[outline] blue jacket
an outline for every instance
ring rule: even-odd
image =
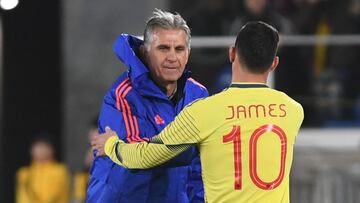
[[[104,98],[99,120],[99,131],[102,133],[107,125],[116,131],[119,137],[126,142],[136,142],[145,140],[157,134],[174,119],[177,114],[189,103],[199,98],[209,96],[206,88],[188,76],[190,72],[185,70],[183,76],[178,80],[177,101],[175,105],[150,78],[148,69],[136,55],[140,46],[143,42],[137,38],[123,33],[117,40],[113,47],[115,53],[128,68],[128,71],[122,74],[107,93]],[[115,164],[107,157],[95,157],[90,173],[91,175],[87,192],[87,202],[94,203],[118,202],[125,203],[172,203],[203,202],[203,188],[200,174],[201,170],[198,153],[194,147],[161,166],[147,170],[129,170]]]

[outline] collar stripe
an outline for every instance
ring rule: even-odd
[[[231,84],[230,87],[241,88],[268,88],[268,86],[264,84]]]

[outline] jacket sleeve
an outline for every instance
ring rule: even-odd
[[[124,124],[122,112],[116,108],[116,101],[113,97],[114,92],[110,91],[105,95],[99,116],[98,126],[100,134],[105,132],[105,127],[108,126],[112,129],[116,131],[118,135],[118,137],[126,142],[126,136],[125,124]],[[102,157],[96,156],[96,152],[94,152],[94,159],[90,171],[90,177],[87,190],[87,196],[86,198],[88,202],[97,202],[106,183],[106,181],[109,175],[110,171],[114,164],[108,157]]]
[[[204,188],[201,173],[201,165],[199,153],[197,149],[196,150],[198,155],[194,158],[191,164],[191,169],[187,186],[187,192],[189,199],[191,203],[204,203]]]
[[[108,126],[113,130],[117,132],[119,139],[123,140],[124,142],[128,142],[127,138],[127,134],[126,127],[125,125],[123,112],[119,109],[116,108],[116,100],[112,98],[110,91],[105,97],[104,100],[101,110],[99,118],[99,130],[100,134],[105,132],[105,127]]]

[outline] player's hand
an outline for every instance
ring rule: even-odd
[[[104,147],[105,149],[105,144],[108,139],[113,136],[117,136],[116,132],[110,129],[111,128],[107,126],[105,129],[105,133],[98,135],[94,136],[91,140],[91,143],[92,149],[97,151],[97,156],[102,156],[106,155],[105,152]]]

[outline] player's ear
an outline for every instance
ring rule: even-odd
[[[273,61],[269,70],[272,71],[274,71],[277,67],[279,63],[279,57],[277,56],[275,56]]]
[[[236,50],[234,46],[231,46],[229,49],[229,59],[230,63],[233,63],[235,59],[236,55]]]

